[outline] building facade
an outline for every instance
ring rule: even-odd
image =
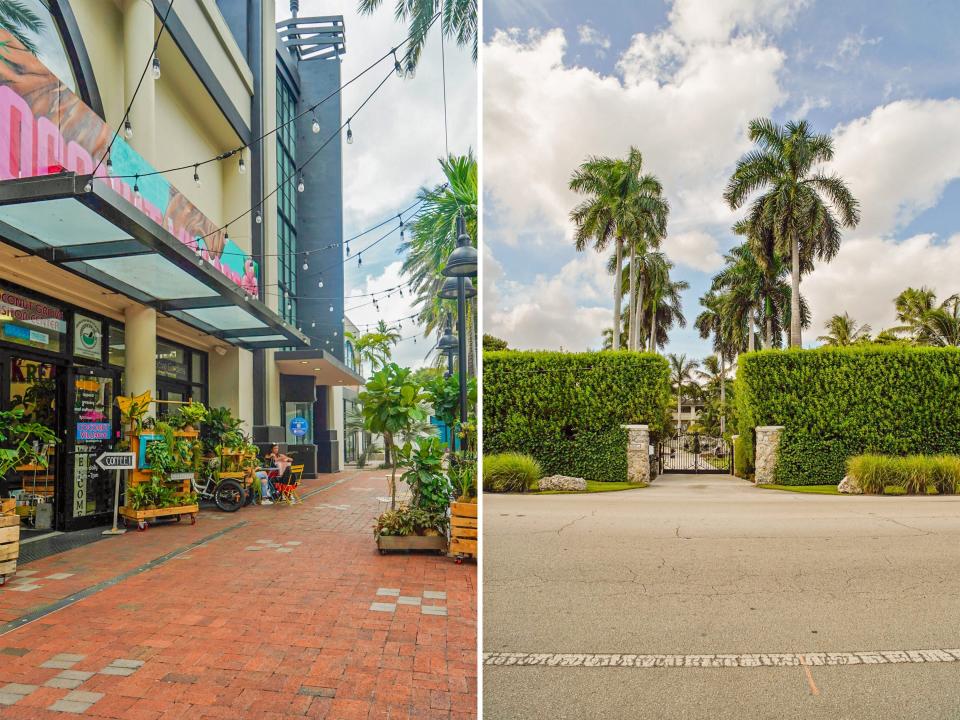
[[[339,245],[342,226],[329,220],[340,209],[339,139],[335,140],[336,182],[311,181],[302,153],[311,145],[298,121],[274,133],[279,117],[278,75],[286,49],[276,27],[273,0],[97,0],[23,0],[41,22],[0,28],[0,296],[0,408],[25,407],[33,418],[54,428],[59,438],[46,469],[27,469],[14,481],[49,500],[54,528],[68,530],[102,523],[112,510],[112,480],[92,460],[118,438],[119,419],[114,397],[149,392],[160,401],[196,400],[230,408],[262,442],[288,442],[312,468],[334,471],[343,463],[343,389],[363,382],[342,360],[343,267],[327,292],[340,300],[327,303],[322,333],[311,333],[317,310],[283,301],[303,297],[314,257],[296,254],[312,244]],[[324,233],[336,240],[317,240],[302,211],[316,204],[324,209]],[[292,164],[307,176],[303,193],[280,173]],[[322,341],[340,337],[336,348]]]

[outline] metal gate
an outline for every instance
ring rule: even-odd
[[[731,452],[728,444],[723,438],[696,433],[687,434],[683,433],[665,440],[660,444],[659,461],[659,469],[661,473],[729,473],[731,468]]]

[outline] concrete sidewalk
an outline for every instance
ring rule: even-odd
[[[131,533],[28,564],[0,594],[0,716],[4,718],[60,718],[69,713],[134,720],[165,718],[471,718],[476,716],[476,568],[434,555],[378,555],[371,530],[383,491],[382,473],[351,471],[304,486],[305,504],[246,508],[233,515],[203,511],[195,527],[185,523]]]
[[[486,717],[711,718],[849,718],[956,717],[960,703],[960,635],[955,631],[960,589],[960,497],[834,497],[761,490],[727,475],[663,475],[647,489],[580,496],[484,496],[484,634],[484,705]]]

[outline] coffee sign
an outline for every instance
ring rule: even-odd
[[[102,357],[102,322],[77,313],[74,317],[74,356],[100,361]]]

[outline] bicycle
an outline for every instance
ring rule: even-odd
[[[214,475],[210,475],[202,486],[198,482],[196,475],[191,481],[193,492],[197,494],[201,499],[212,500],[221,511],[234,513],[241,508],[245,503],[247,492],[239,481],[231,478],[218,480]]]

